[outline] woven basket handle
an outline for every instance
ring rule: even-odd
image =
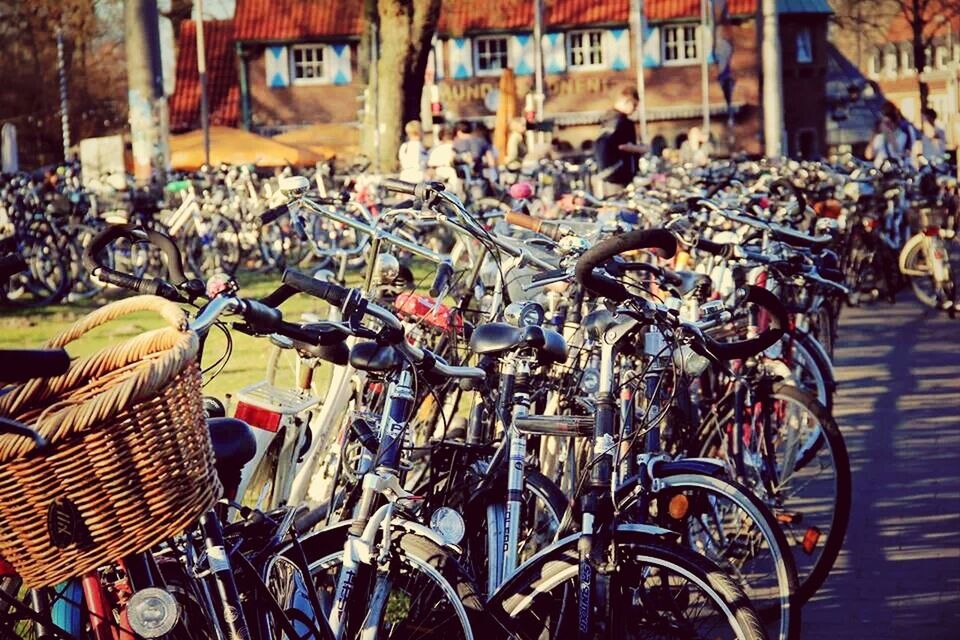
[[[141,295],[113,302],[96,310],[77,321],[70,327],[46,343],[47,348],[61,348],[99,326],[124,316],[143,311],[152,311],[162,316],[172,328],[182,331],[187,329],[187,317],[184,311],[176,304],[158,296],[146,295]]]

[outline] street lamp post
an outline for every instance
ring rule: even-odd
[[[203,0],[195,0],[196,18],[197,57],[200,87],[201,91],[201,125],[203,133],[204,157],[204,164],[209,167],[210,161],[210,141],[209,118],[209,109],[207,79],[204,32],[203,5]]]

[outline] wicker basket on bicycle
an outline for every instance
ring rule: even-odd
[[[22,435],[0,435],[0,557],[10,562],[29,587],[52,585],[128,555],[143,551],[182,532],[216,501],[222,490],[214,468],[214,456],[203,413],[197,335],[187,329],[186,315],[177,305],[156,296],[140,296],[115,302],[93,312],[47,343],[49,347],[63,347],[100,325],[146,310],[161,315],[167,326],[109,346],[92,355],[74,360],[66,374],[9,387],[0,398],[0,414],[32,426],[48,443],[44,448]]]

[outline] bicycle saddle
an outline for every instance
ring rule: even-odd
[[[487,323],[476,327],[470,340],[470,349],[479,355],[490,355],[495,356],[526,348],[536,350],[540,364],[546,365],[565,361],[567,356],[567,346],[562,336],[554,331],[537,326],[517,327],[504,323]]]
[[[356,343],[349,353],[349,362],[357,370],[373,372],[385,372],[397,369],[404,363],[404,357],[392,346],[383,346],[371,341]]]
[[[346,365],[350,355],[350,350],[344,342],[349,336],[336,326],[322,322],[303,325],[303,328],[309,331],[322,333],[321,345],[316,345],[296,340],[292,341],[294,347],[301,356],[320,359],[338,365]]]
[[[207,423],[216,461],[215,465],[218,476],[224,488],[224,495],[233,499],[241,481],[241,471],[244,465],[254,458],[256,451],[256,441],[252,428],[245,422],[235,418],[224,417],[208,419]]]

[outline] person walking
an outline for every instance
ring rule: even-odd
[[[625,87],[615,94],[613,109],[604,122],[602,131],[594,146],[595,158],[599,169],[595,189],[599,197],[609,197],[621,194],[632,181],[637,172],[637,156],[646,152],[646,147],[638,143],[635,125],[630,117],[635,111],[639,103],[639,95],[634,87]]]

